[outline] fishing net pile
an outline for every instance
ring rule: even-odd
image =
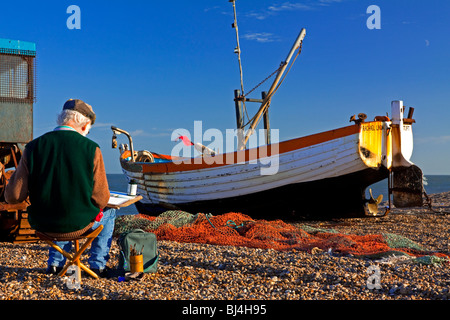
[[[155,233],[158,240],[167,240],[185,243],[199,243],[217,245],[244,246],[255,248],[282,250],[300,250],[309,252],[326,251],[344,255],[352,255],[356,257],[381,258],[404,255],[416,258],[422,263],[449,262],[450,258],[445,254],[429,252],[420,245],[405,237],[390,233],[359,235],[342,233],[332,229],[324,229],[301,224],[295,225],[286,223],[281,220],[268,221],[264,220],[255,220],[248,216],[240,213],[228,213],[220,215],[202,214],[204,213],[192,214],[182,211],[167,211],[156,217],[141,214],[120,216],[116,220],[115,235],[130,231],[136,228]]]

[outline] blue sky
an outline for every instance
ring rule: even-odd
[[[223,131],[235,128],[233,90],[240,87],[237,59],[234,53],[235,39],[232,5],[226,0],[168,1],[26,1],[2,3],[0,11],[0,37],[35,42],[37,46],[37,101],[34,107],[34,137],[38,136],[54,128],[56,116],[68,98],[79,98],[92,105],[97,115],[97,121],[89,136],[101,145],[107,173],[120,173],[118,149],[111,149],[111,124],[133,133],[134,148],[169,154],[176,143],[171,141],[171,133],[178,128],[193,130],[194,121],[203,120],[203,129],[216,128]],[[244,88],[248,91],[276,69],[285,58],[301,28],[307,31],[302,53],[273,99],[270,111],[271,128],[279,129],[280,141],[349,125],[349,116],[363,112],[370,118],[390,112],[391,100],[403,100],[405,105],[415,108],[415,147],[412,159],[427,174],[450,174],[450,40],[450,0],[387,0],[383,1],[347,0],[236,0],[244,76]],[[81,11],[81,29],[68,30],[66,22],[70,15],[66,11],[70,5],[78,5]],[[381,11],[381,29],[368,29],[366,23],[371,14],[365,12],[370,5],[378,5]],[[260,90],[268,90],[268,82],[249,97],[260,98]],[[250,115],[257,111],[258,104],[247,104]],[[118,143],[127,142],[121,135]]]

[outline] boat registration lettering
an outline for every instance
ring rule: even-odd
[[[383,125],[381,124],[363,124],[362,129],[364,131],[381,131],[383,129]]]

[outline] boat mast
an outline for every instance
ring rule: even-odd
[[[243,77],[243,73],[241,59],[241,53],[239,41],[239,37],[237,21],[237,16],[236,11],[235,0],[229,0],[229,2],[231,2],[233,6],[234,16],[234,21],[232,25],[232,26],[235,30],[236,34],[236,39],[237,45],[234,51],[237,54],[238,58],[239,68],[240,74],[241,92],[242,96],[244,94]]]
[[[239,34],[238,29],[236,8],[235,4],[235,0],[228,0],[233,4],[234,20],[232,24],[232,28],[234,28],[236,33],[236,41],[237,45],[233,52],[237,54],[238,58],[240,77],[241,90],[234,90],[235,102],[236,116],[237,134],[238,146],[238,150],[242,150],[245,145],[243,143],[244,139],[244,135],[243,131],[244,127],[244,111],[246,111],[245,101],[240,98],[244,95],[243,72],[241,60],[241,53],[239,39]]]

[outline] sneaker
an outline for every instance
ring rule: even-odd
[[[110,269],[109,267],[105,267],[105,268],[98,269],[92,268],[94,269],[91,269],[94,273],[98,275],[99,278],[109,278],[110,274]]]
[[[46,274],[51,274],[56,275],[60,273],[62,271],[63,267],[49,266],[48,267],[46,271]]]

